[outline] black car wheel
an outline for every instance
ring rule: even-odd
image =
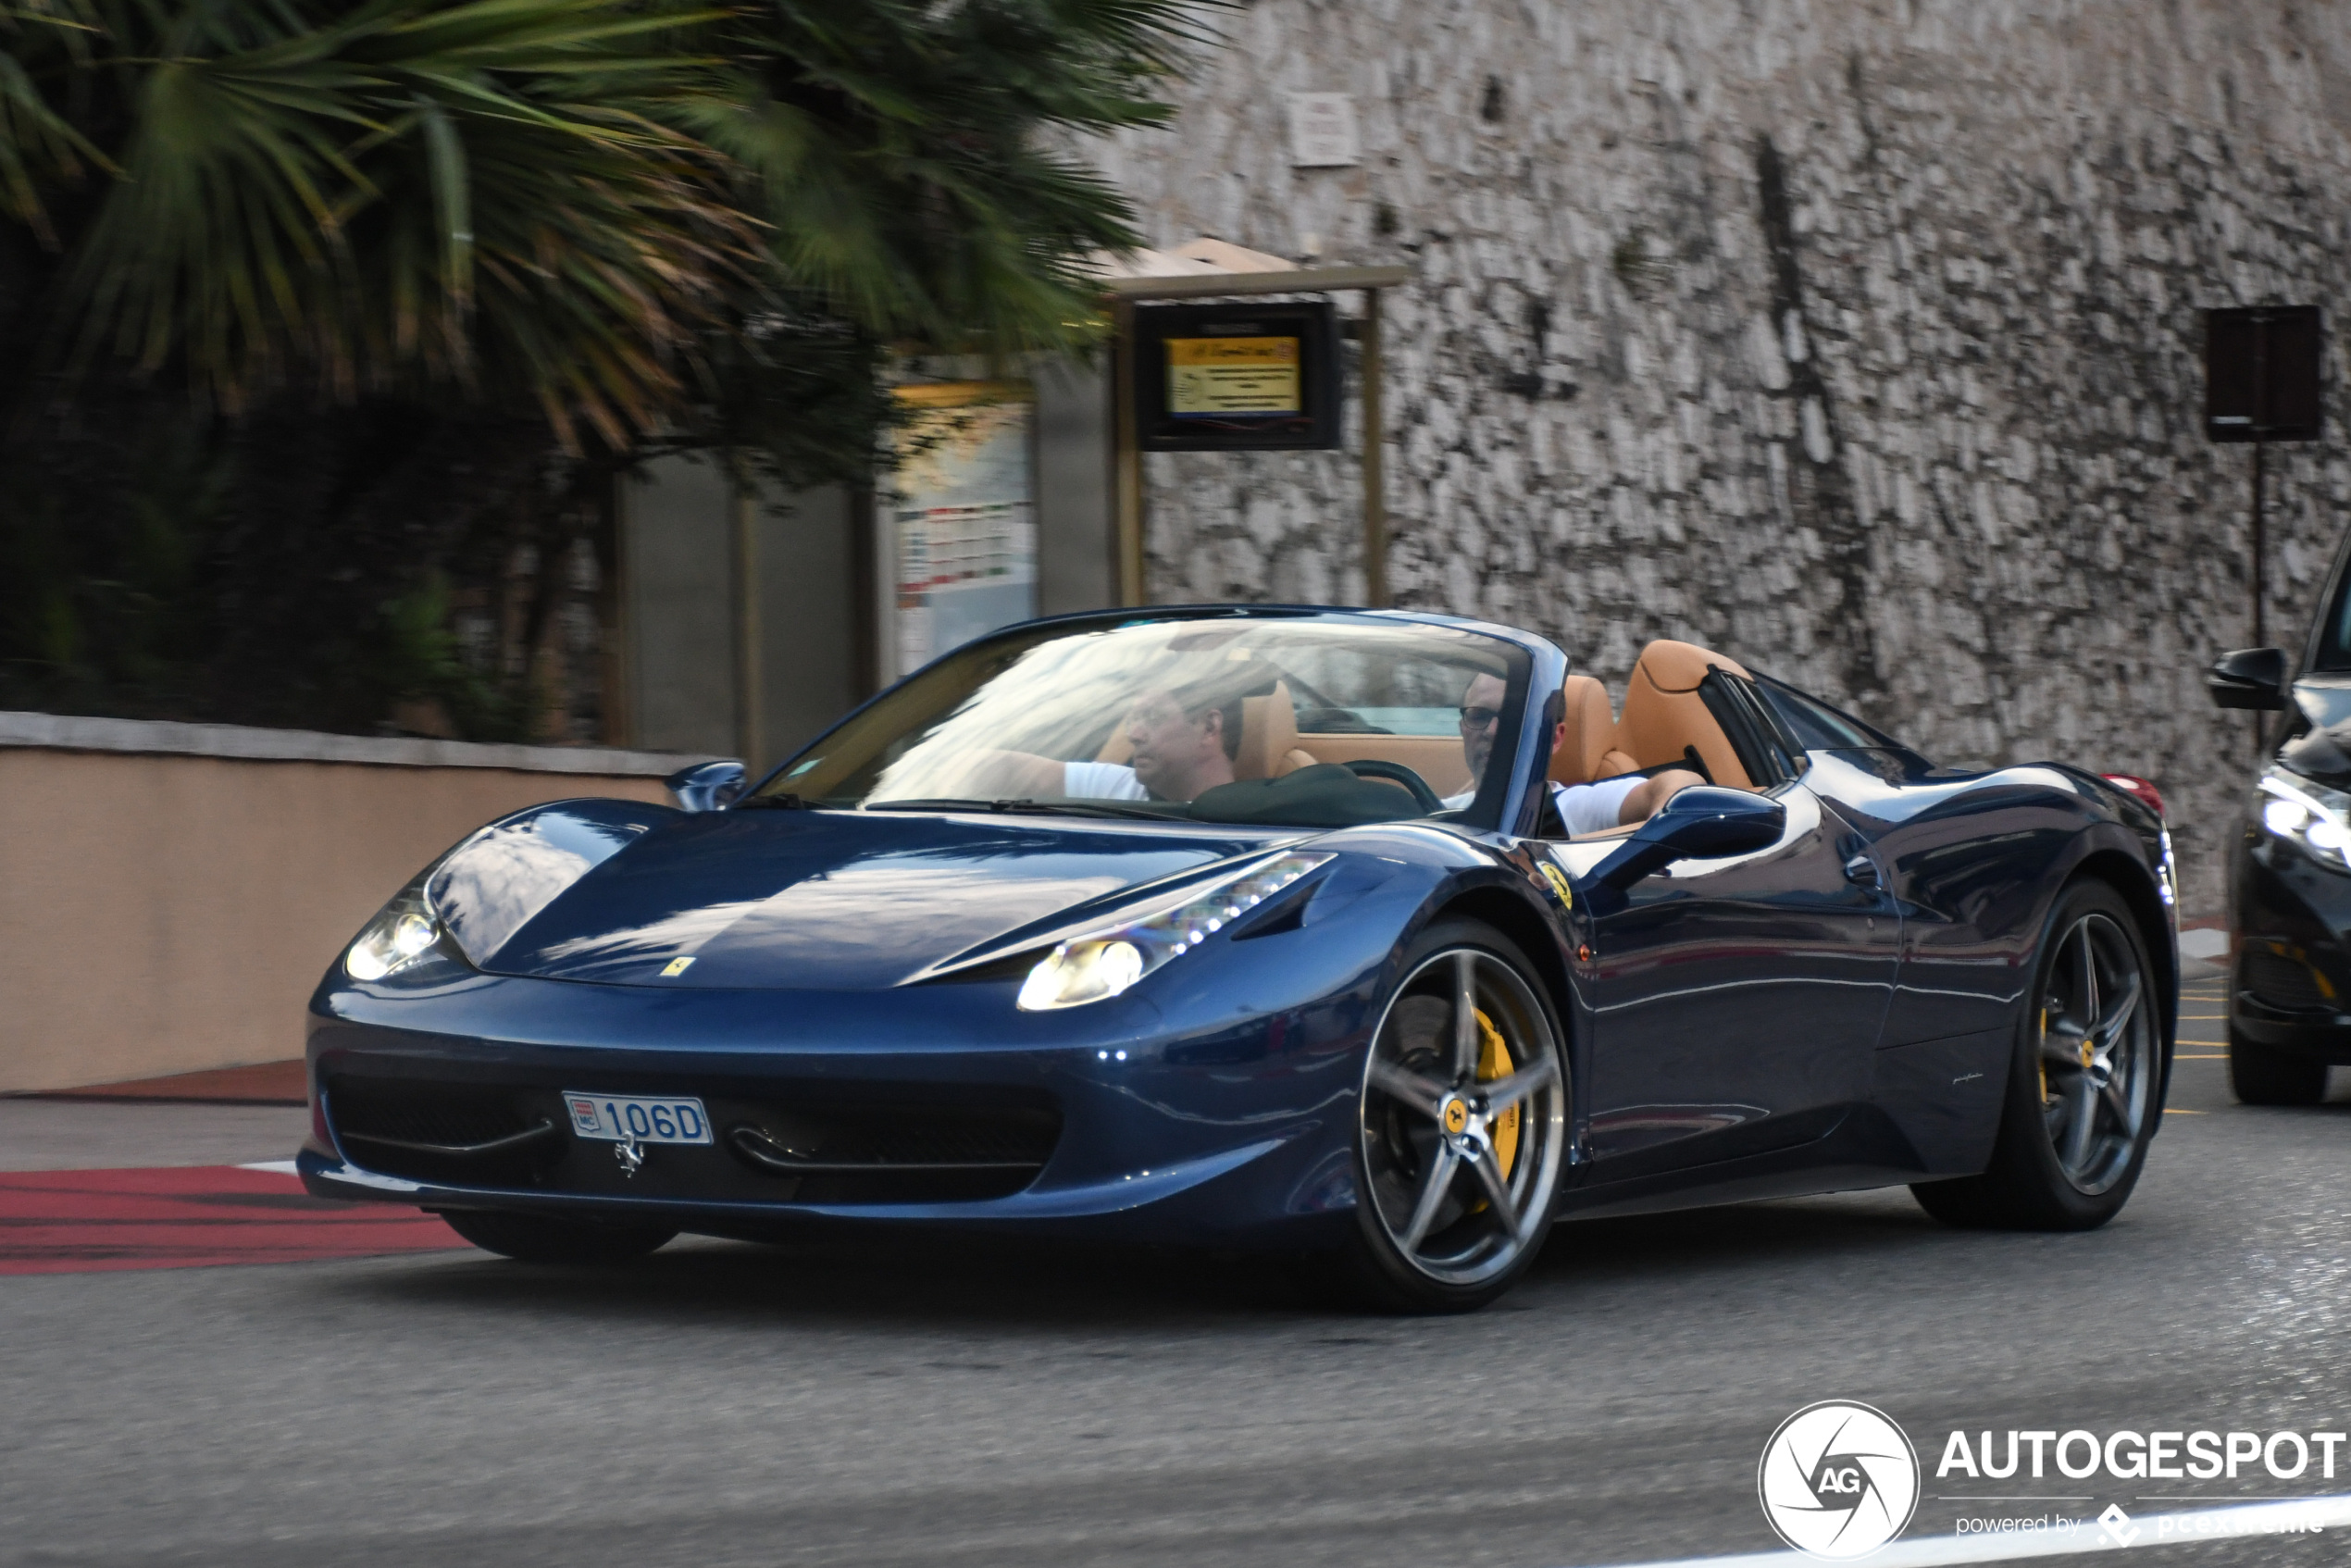
[[[1383,1310],[1429,1313],[1474,1310],[1502,1295],[1531,1263],[1549,1228],[1565,1162],[1569,1088],[1561,1032],[1526,958],[1500,933],[1481,924],[1458,920],[1433,927],[1408,950],[1367,1058],[1357,1126],[1358,1226],[1343,1262],[1358,1300]]]
[[[2309,1056],[2251,1041],[2232,1024],[2229,1043],[2229,1074],[2233,1094],[2241,1103],[2261,1106],[2312,1106],[2326,1098],[2328,1064]]]
[[[636,1259],[655,1251],[678,1235],[674,1228],[660,1226],[577,1221],[541,1215],[492,1211],[445,1211],[440,1216],[460,1236],[475,1246],[514,1260],[531,1263],[578,1265],[610,1264]]]
[[[1992,1161],[1979,1176],[1914,1186],[1911,1190],[1929,1213],[1954,1225],[2058,1230],[2094,1229],[2120,1212],[2138,1178],[2160,1108],[2162,1031],[2154,973],[2134,919],[2118,893],[2102,882],[2080,881],[2057,900],[2035,964],[2036,989],[2023,1012]]]

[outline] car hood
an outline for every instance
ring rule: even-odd
[[[1073,905],[1263,845],[1273,835],[1142,824],[1101,824],[1041,818],[751,810],[679,816],[645,830],[580,874],[476,964],[491,973],[583,981],[688,988],[847,989],[884,987]]]
[[[2293,698],[2310,728],[2281,748],[2279,760],[2293,772],[2332,788],[2351,791],[2351,674],[2307,674],[2293,683]]]

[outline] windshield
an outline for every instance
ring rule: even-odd
[[[971,809],[1322,827],[1432,816],[1491,826],[1505,790],[1516,725],[1532,663],[1514,644],[1467,630],[1343,616],[1223,616],[1046,625],[981,641],[926,669],[819,740],[754,797],[865,810]]]

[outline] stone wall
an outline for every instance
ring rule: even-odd
[[[2249,450],[2211,446],[2201,434],[2201,307],[2342,300],[2351,164],[2351,4],[2224,0],[1259,0],[1226,14],[1174,132],[1129,136],[1106,152],[1107,168],[1144,206],[1154,244],[1204,232],[1305,260],[1413,262],[1419,281],[1390,297],[1388,432],[1396,601],[1509,619],[1546,631],[1616,691],[1640,642],[1663,634],[1706,642],[1841,702],[1950,764],[2056,758],[2155,778],[2171,799],[2191,913],[2220,907],[2220,854],[2247,775],[2248,721],[2208,708],[2201,666],[2247,639]],[[1148,570],[1154,598],[1351,600],[1362,592],[1352,454],[1151,457]],[[2297,640],[2339,535],[2351,471],[2336,442],[2271,449],[2271,640]],[[1363,126],[1361,168],[1291,169],[1283,94],[1349,92]]]

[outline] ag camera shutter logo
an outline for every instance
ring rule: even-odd
[[[1822,1561],[1846,1562],[1867,1556],[1902,1535],[1914,1514],[1921,1488],[1921,1469],[1914,1448],[1898,1425],[1874,1407],[1831,1400],[1808,1406],[1785,1420],[1768,1441],[1759,1469],[1759,1497],[1768,1522],[1788,1547]]]

